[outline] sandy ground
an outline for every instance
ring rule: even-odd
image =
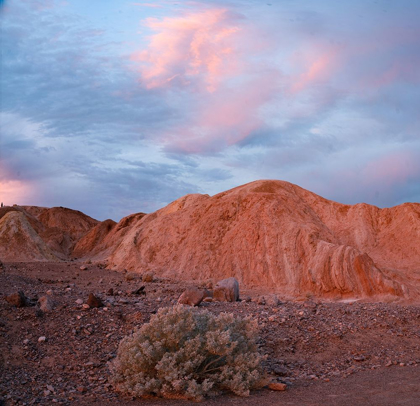
[[[174,304],[187,285],[176,281],[158,279],[149,283],[142,282],[139,277],[128,281],[124,274],[103,269],[96,265],[88,264],[86,270],[80,270],[81,263],[70,262],[66,263],[7,263],[0,275],[0,404],[12,405],[53,404],[102,405],[188,405],[188,401],[130,399],[122,397],[114,391],[109,381],[108,362],[113,359],[120,340],[138,326],[148,321],[158,308]],[[258,293],[244,290],[240,297],[250,296],[254,301],[231,303],[209,303],[201,306],[215,313],[226,311],[258,319],[261,339],[261,351],[268,356],[265,367],[274,380],[286,383],[288,387],[285,392],[276,392],[265,389],[253,392],[248,399],[228,395],[206,400],[205,405],[320,405],[324,406],[371,405],[420,405],[420,306],[391,303],[345,303],[310,300],[292,302],[281,298],[280,304],[258,304]],[[20,290],[33,301],[43,296],[49,297],[55,304],[53,311],[43,312],[36,306],[17,308],[3,298]],[[85,309],[78,301],[85,303],[91,292],[103,299],[105,307]],[[142,285],[146,294],[132,294]]]

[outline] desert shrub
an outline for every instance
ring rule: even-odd
[[[224,390],[229,390],[240,396],[248,396],[250,389],[260,387],[265,383],[261,362],[263,358],[258,352],[257,339],[257,323],[249,319],[236,318],[231,314],[214,315],[208,311],[179,305],[171,308],[162,308],[151,319],[149,323],[145,324],[131,335],[122,340],[118,349],[117,356],[112,364],[113,382],[117,390],[132,396],[157,396],[169,398],[185,398],[200,401],[204,396],[217,394]]]

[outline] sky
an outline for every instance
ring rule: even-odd
[[[387,208],[406,202],[420,202],[420,2],[416,0],[354,0],[348,3],[329,0],[244,0],[170,1],[0,0],[0,200],[6,205],[64,206],[81,211],[99,220],[110,218],[116,220],[134,212],[151,212],[188,193],[214,194],[259,179],[278,179],[293,183],[329,199],[348,204],[363,202]]]

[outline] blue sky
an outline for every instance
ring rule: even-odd
[[[80,210],[98,219],[111,218],[115,220],[134,212],[155,210],[187,193],[215,193],[258,179],[279,179],[292,182],[332,200],[350,204],[364,202],[384,207],[420,200],[420,28],[420,3],[416,1],[360,0],[350,2],[289,0],[264,2],[248,0],[216,1],[120,1],[6,0],[0,4],[1,33],[0,200],[7,204],[64,206]]]

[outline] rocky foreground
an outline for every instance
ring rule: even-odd
[[[0,403],[8,405],[56,404],[93,405],[138,404],[181,405],[189,402],[162,400],[135,400],[118,397],[109,381],[108,362],[114,358],[120,339],[150,318],[160,307],[174,305],[183,291],[192,284],[149,275],[144,282],[141,276],[108,270],[101,266],[74,262],[35,262],[31,263],[6,263],[0,273]],[[308,295],[293,302],[279,296],[279,301],[272,295],[263,295],[257,291],[241,289],[240,296],[243,300],[235,303],[203,302],[200,306],[214,312],[229,312],[258,319],[261,332],[261,351],[267,355],[266,368],[273,381],[287,384],[286,392],[276,392],[266,389],[256,392],[246,399],[229,396],[207,400],[205,404],[260,405],[392,405],[396,404],[417,405],[420,397],[420,306],[391,303],[347,302],[322,302]],[[28,306],[17,307],[4,298],[19,291],[24,292]],[[90,301],[91,306],[87,305],[91,293],[104,304]],[[40,305],[30,306],[43,297]]]

